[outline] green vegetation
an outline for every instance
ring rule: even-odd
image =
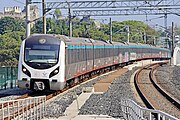
[[[9,17],[5,17],[0,19],[0,66],[17,66],[18,59],[21,41],[26,38],[25,37],[25,21],[21,19],[16,19]],[[146,34],[147,43],[152,44],[153,44],[153,37],[151,36],[159,36],[158,32],[157,32],[153,29],[147,25],[140,21],[128,20],[130,21],[119,22],[113,21],[113,41],[126,42],[128,37],[127,36],[127,26],[129,26],[129,33],[130,37],[129,38],[130,42],[139,42],[144,43],[144,39]],[[109,40],[110,33],[109,28],[109,24],[102,24],[90,19],[90,21],[86,22],[76,17],[77,18],[73,18],[73,37],[87,37],[92,38],[96,40]],[[68,20],[67,18],[63,18],[61,14],[61,11],[57,10],[56,10],[54,14],[53,18],[47,18],[47,33],[50,34],[61,34],[69,36],[68,35]],[[34,23],[31,29],[31,33],[42,33],[42,21],[40,20]]]
[[[17,66],[18,59],[19,55],[20,46],[21,42],[25,37],[25,24],[23,20],[11,18],[12,17],[5,17],[0,19],[0,66]]]
[[[17,31],[21,31],[25,32],[25,24],[23,20],[11,18],[12,17],[3,17],[5,18],[1,18],[0,21],[0,33],[1,35],[7,33]]]

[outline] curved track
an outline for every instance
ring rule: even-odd
[[[154,74],[154,70],[160,66],[161,65],[166,63],[156,63],[158,64],[154,64],[144,67],[137,72],[135,76],[135,85],[138,92],[143,101],[146,105],[148,108],[153,109],[160,110],[170,114],[178,118],[180,118],[180,103],[170,95],[157,84],[156,85]]]
[[[94,76],[88,77],[90,78],[85,77],[77,82],[74,82],[67,85],[67,87],[62,90],[55,91],[37,92],[32,92],[27,94],[21,95],[22,96],[16,98],[15,100],[28,98],[29,97],[44,96],[46,96],[46,101],[47,101],[56,96],[60,94],[63,94],[65,92],[69,92],[67,91],[71,89],[71,88],[73,89],[78,86],[78,85],[83,84],[92,80],[90,79],[93,78],[105,73],[108,73],[108,71],[105,72],[103,72],[92,75]],[[29,104],[27,107],[21,108],[19,111],[15,111],[11,114],[13,115],[10,115],[10,119],[16,119],[17,116],[21,114],[23,114],[23,112],[27,111],[33,107],[35,103],[33,103]],[[3,107],[4,110],[6,107],[14,106],[12,105],[16,103],[11,102],[13,103],[4,104],[2,105],[4,106],[0,105],[0,111]],[[8,120],[9,118],[9,117],[5,117],[4,120]],[[113,72],[116,69],[112,69]],[[1,119],[1,115],[0,117]]]

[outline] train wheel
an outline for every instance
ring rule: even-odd
[[[79,78],[75,78],[74,81],[75,84],[79,83]]]
[[[74,79],[69,80],[67,82],[67,86],[71,87],[74,83]]]

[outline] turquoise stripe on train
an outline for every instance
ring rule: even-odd
[[[84,48],[89,49],[94,49],[92,48],[96,49],[109,48],[126,48],[135,49],[139,49],[142,48],[140,49],[145,48],[153,48],[149,46],[93,46],[95,47],[91,46],[70,46],[72,45],[68,46],[68,49],[86,49]],[[170,52],[170,50],[162,48],[154,48],[152,49],[161,50],[166,50],[164,51]]]

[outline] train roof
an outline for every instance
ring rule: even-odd
[[[102,46],[100,45],[113,46],[111,45],[120,46],[139,46],[150,47],[158,49],[166,50],[166,49],[154,46],[147,44],[135,43],[119,42],[113,42],[115,41],[110,42],[109,40],[105,41],[107,40],[94,40],[90,38],[76,37],[70,37],[63,35],[47,34],[34,34],[29,37],[38,36],[42,36],[46,37],[47,36],[51,36],[57,38],[59,40],[63,41],[68,45],[86,45],[84,44],[93,45],[98,45]]]
[[[90,38],[76,37],[69,37],[62,35],[58,35],[54,37],[61,39],[59,40],[63,40],[67,45],[76,44],[77,45],[82,44],[80,45],[85,44],[89,44],[94,45],[92,44],[97,45],[112,45],[109,41],[99,40],[95,40]]]

